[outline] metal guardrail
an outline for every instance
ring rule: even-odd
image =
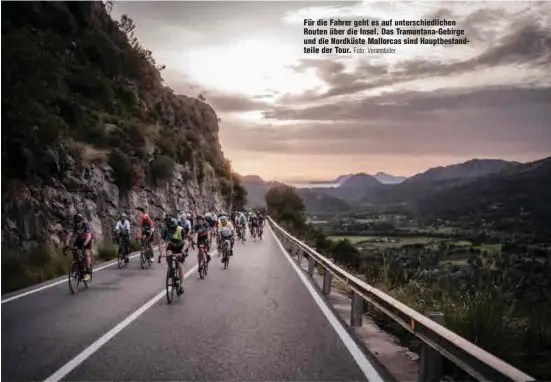
[[[326,294],[330,294],[333,276],[346,283],[352,292],[350,326],[361,326],[363,314],[363,300],[367,301],[417,337],[423,344],[420,356],[420,365],[419,382],[440,381],[442,360],[441,356],[445,357],[476,379],[480,381],[535,381],[534,378],[501,360],[441,325],[443,318],[442,313],[427,313],[426,317],[342,269],[307,245],[288,233],[269,217],[267,218],[274,232],[283,244],[284,248],[297,257],[297,261],[301,264],[303,256],[308,258],[308,274],[312,277],[317,264],[324,268],[324,274],[322,292]]]

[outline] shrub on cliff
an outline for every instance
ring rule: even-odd
[[[232,198],[233,209],[241,211],[244,210],[245,206],[247,202],[247,192],[245,188],[242,184],[237,174],[232,174],[232,178],[233,200]]]
[[[115,184],[119,187],[122,192],[128,191],[132,188],[133,184],[133,167],[131,162],[129,158],[126,154],[119,150],[115,149],[110,152],[108,160],[108,164],[112,167],[115,180]]]
[[[150,167],[152,179],[155,184],[158,185],[167,180],[172,178],[174,170],[174,160],[166,155],[160,155],[152,162]]]

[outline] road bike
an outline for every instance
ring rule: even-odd
[[[224,269],[228,269],[227,268],[229,264],[230,252],[230,248],[231,244],[229,239],[223,239],[222,248],[222,261],[224,265]]]
[[[119,269],[120,269],[128,264],[130,251],[129,244],[129,237],[127,236],[120,236],[117,238],[118,244],[118,265]]]
[[[246,240],[245,234],[246,236],[246,230],[244,226],[240,224],[237,231],[238,233],[238,239],[244,244]]]
[[[140,261],[141,268],[145,270],[146,266],[150,268],[152,264],[153,253],[149,245],[149,241],[150,239],[148,237],[142,236],[141,240]]]
[[[83,249],[75,248],[71,248],[73,259],[70,264],[69,267],[68,277],[69,287],[72,294],[77,294],[79,286],[82,281],[84,285],[86,289],[92,281],[92,272],[93,268],[90,266],[90,278],[88,281],[84,281],[83,278],[86,273],[86,257]],[[64,255],[66,255],[68,248],[64,248],[63,251]]]
[[[180,283],[181,281],[179,275],[179,266],[178,262],[179,260],[178,256],[184,256],[181,254],[177,255],[173,254],[171,250],[167,249],[165,255],[168,265],[166,277],[166,295],[168,303],[171,304],[174,298],[174,292],[176,291],[178,297],[182,294],[179,289]]]
[[[257,235],[258,237],[258,227],[254,226],[252,226],[251,229],[251,234],[253,238],[253,242],[257,241],[256,240]]]
[[[207,275],[208,271],[208,261],[207,257],[209,256],[207,252],[206,245],[202,243],[198,245],[199,249],[198,256],[198,270],[200,278],[202,279]]]

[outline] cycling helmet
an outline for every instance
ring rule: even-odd
[[[78,213],[74,215],[73,219],[74,223],[79,223],[83,221],[84,219],[83,215],[79,213]]]
[[[224,215],[220,217],[220,221],[223,222],[227,222],[227,216]]]
[[[128,219],[127,218],[127,214],[126,213],[122,213],[121,215],[121,219],[124,220]]]
[[[143,220],[148,220],[149,219],[149,215],[146,213],[144,213],[142,217]]]
[[[175,218],[170,218],[168,221],[168,227],[174,229],[172,228],[176,228],[178,224]]]

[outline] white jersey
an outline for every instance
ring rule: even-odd
[[[124,221],[119,220],[116,225],[115,229],[117,232],[121,232],[127,234],[131,233],[130,232],[130,223],[128,220],[124,220]]]

